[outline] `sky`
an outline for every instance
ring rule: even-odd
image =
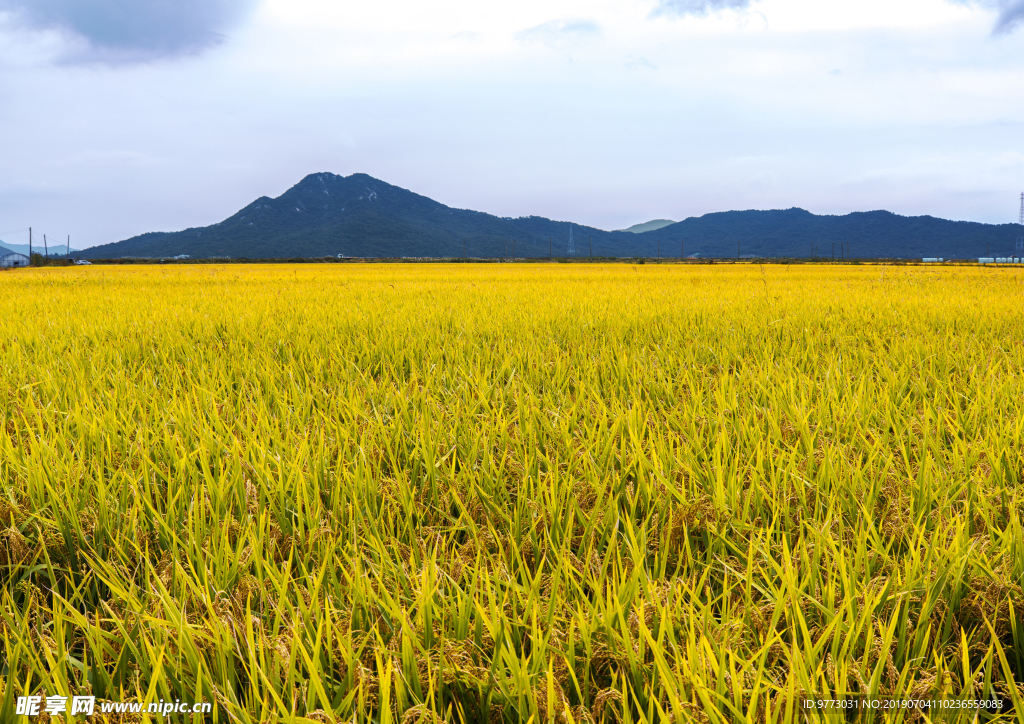
[[[374,0],[0,0],[0,240],[25,244],[28,227],[80,249],[151,231],[170,231],[219,222],[259,196],[278,196],[311,172],[365,173],[452,206],[507,216],[539,215],[611,230],[656,218],[680,219],[716,211],[800,207],[824,215],[876,209],[995,223],[1017,221],[1024,172],[1024,0],[518,0],[514,2]]]

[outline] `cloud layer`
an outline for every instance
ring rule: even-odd
[[[112,0],[77,0],[92,14],[76,15],[68,0],[0,0],[0,8],[19,11],[22,21],[0,9],[0,139],[11,139],[0,154],[0,229],[33,228],[83,247],[144,233],[214,224],[261,195],[277,196],[312,170],[367,173],[455,206],[510,216],[538,214],[612,229],[655,218],[679,218],[728,209],[803,207],[821,214],[883,208],[902,213],[997,222],[1016,220],[1024,175],[1024,152],[1017,137],[1024,117],[1024,55],[1020,53],[1021,24],[1009,35],[991,35],[1001,15],[1003,33],[1013,27],[1021,0],[857,0],[750,0],[750,4],[689,0],[595,3],[582,0],[522,0],[516,3],[306,0],[258,0],[259,11],[245,17],[246,4],[200,6],[179,0],[176,14],[144,0],[120,0],[131,13],[116,17]],[[69,54],[181,53],[208,46],[217,33],[233,36],[212,52],[178,61],[148,62],[127,69],[104,62],[78,68],[53,63]],[[660,1],[666,14],[652,21],[649,13]]]
[[[32,28],[63,31],[83,41],[88,50],[82,59],[113,62],[146,60],[194,53],[221,42],[224,33],[240,21],[258,0],[0,0],[0,11],[11,11],[18,20]]]

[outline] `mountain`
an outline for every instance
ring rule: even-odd
[[[212,226],[169,233],[149,233],[119,242],[93,247],[77,255],[83,258],[157,257],[187,254],[194,258],[222,256],[256,258],[314,257],[343,255],[355,257],[462,256],[464,252],[471,257],[499,257],[510,253],[513,238],[516,256],[548,256],[550,238],[560,240],[561,248],[552,246],[554,254],[564,254],[570,228],[574,228],[577,249],[584,250],[587,235],[611,240],[609,232],[536,217],[510,219],[470,210],[454,209],[427,198],[360,173],[345,177],[324,173],[310,175],[276,199],[261,197],[226,220]],[[607,242],[601,248],[606,254],[614,246]]]
[[[655,236],[684,241],[686,255],[695,254],[702,257],[734,257],[738,255],[762,257],[809,257],[813,254],[821,258],[838,258],[893,258],[912,259],[924,257],[969,258],[1012,255],[1021,229],[1017,224],[996,225],[941,219],[929,216],[905,217],[886,211],[855,212],[841,216],[815,215],[798,207],[786,210],[717,212],[693,218],[641,235],[649,239]]]
[[[830,257],[834,243],[836,258],[893,258],[1006,256],[1012,254],[1019,227],[1014,224],[995,225],[944,220],[928,216],[904,217],[885,211],[856,212],[842,216],[820,216],[801,209],[718,212],[690,218],[648,232],[608,231],[535,216],[512,218],[450,207],[361,173],[343,177],[324,172],[308,176],[276,199],[261,197],[219,224],[175,232],[154,232],[77,252],[79,258],[168,257],[187,253],[190,257],[277,258],[337,256],[364,257],[501,257],[511,255],[513,240],[515,257],[566,256],[571,233],[578,256],[652,257],[656,255],[710,257],[810,257],[813,243],[818,257]]]
[[[642,233],[648,231],[652,231],[660,229],[675,223],[673,220],[659,219],[633,225],[621,231],[633,233]]]
[[[67,245],[51,245],[45,246],[41,244],[33,244],[31,248],[32,252],[42,254],[45,248],[50,257],[64,257],[67,253]],[[13,244],[0,240],[0,248],[26,255],[28,255],[30,248],[28,244]],[[79,251],[71,247],[70,253],[75,254]],[[0,252],[1,254],[7,252]]]

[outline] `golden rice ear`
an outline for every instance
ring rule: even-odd
[[[1024,556],[1020,378],[1024,363],[1017,278],[1006,268],[801,265],[570,265],[324,265],[94,266],[88,275],[58,268],[0,278],[0,630],[6,654],[0,720],[13,719],[18,696],[95,696],[98,703],[210,702],[220,722],[798,722],[862,701],[970,702],[1006,716],[1020,709]],[[99,712],[96,721],[141,721],[144,714]],[[936,717],[914,707],[906,721]]]

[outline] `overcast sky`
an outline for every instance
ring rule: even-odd
[[[730,209],[802,207],[819,214],[876,209],[989,222],[1016,221],[1024,174],[1024,26],[1024,0],[976,2],[937,0],[524,0],[514,2],[374,0],[0,0],[0,239],[24,244],[28,235],[5,232],[27,227],[82,247],[150,232],[216,223],[261,195],[277,196],[311,172],[366,173],[448,204],[508,216],[536,214],[612,230],[654,218],[676,219]]]

